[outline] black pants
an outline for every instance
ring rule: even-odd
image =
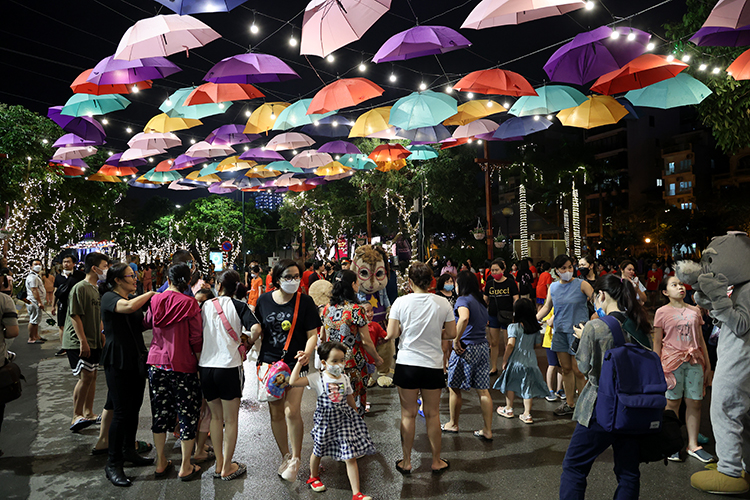
[[[137,370],[120,370],[108,366],[104,368],[108,389],[108,399],[112,401],[114,415],[109,432],[109,463],[115,463],[122,462],[124,445],[134,449],[138,426],[139,414],[143,402],[146,380]]]

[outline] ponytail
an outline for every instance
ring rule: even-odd
[[[170,284],[178,289],[182,294],[188,289],[191,278],[191,271],[187,264],[183,262],[179,262],[170,266],[168,270],[168,279]]]
[[[633,285],[627,280],[620,278],[619,275],[608,274],[597,279],[594,286],[594,292],[604,291],[616,300],[618,308],[630,319],[634,321],[638,330],[646,334],[650,332],[651,328],[646,311],[637,299]]]

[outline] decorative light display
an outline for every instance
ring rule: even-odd
[[[521,258],[525,258],[529,257],[528,237],[527,208],[526,189],[524,184],[520,184],[519,189],[519,206],[521,249]]]
[[[261,192],[256,196],[255,201],[255,205],[257,209],[263,210],[268,212],[277,210],[283,202],[283,196],[280,194],[269,192]]]
[[[574,179],[572,186],[572,211],[573,239],[573,247],[575,256],[580,258],[582,246],[581,243],[580,218],[579,197],[578,189],[576,187]]]
[[[566,207],[564,210],[564,237],[566,248],[566,254],[570,254],[570,232],[569,215],[569,211]]]

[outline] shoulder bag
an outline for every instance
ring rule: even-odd
[[[228,320],[219,302],[218,298],[211,299],[211,300],[218,315],[221,320],[226,331],[233,340],[239,343],[238,348],[239,353],[243,362],[247,359],[247,349],[243,340],[235,331]]]
[[[259,364],[257,370],[259,382],[260,382],[258,400],[261,401],[276,401],[282,398],[286,389],[291,372],[289,366],[285,363],[284,359],[288,351],[298,318],[298,313],[301,294],[298,291],[296,294],[294,312],[292,321],[280,360],[270,365],[262,376],[260,374],[262,364]]]

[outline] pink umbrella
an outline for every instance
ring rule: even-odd
[[[723,27],[735,29],[750,25],[750,5],[747,0],[719,0],[709,15],[702,27]]]
[[[196,189],[199,187],[195,186],[188,185],[182,184],[180,184],[180,180],[177,180],[173,181],[169,184],[168,189],[172,190],[181,191],[186,191]]]
[[[97,145],[102,144],[97,141],[86,139],[75,134],[70,133],[64,135],[57,140],[53,145],[53,147],[77,147],[93,145]]]
[[[585,7],[586,2],[582,0],[482,0],[472,11],[464,22],[461,28],[480,29],[504,25],[513,25],[548,17],[565,14]]]
[[[375,138],[391,140],[396,139],[403,139],[398,135],[401,129],[394,126],[392,126],[384,130],[375,132],[366,136],[366,137],[371,138]]]
[[[293,157],[290,161],[295,167],[303,169],[312,169],[321,167],[334,161],[330,154],[323,152],[318,152],[314,150],[306,150]]]
[[[227,194],[234,191],[238,189],[237,186],[232,184],[233,180],[228,180],[230,181],[225,181],[221,183],[213,183],[208,187],[208,191],[213,194]]]
[[[304,134],[296,132],[290,132],[277,135],[266,144],[265,148],[274,151],[282,151],[296,149],[300,149],[311,145],[315,143],[313,139]]]
[[[190,48],[200,47],[222,36],[199,20],[188,15],[182,16],[174,14],[172,15],[159,15],[138,21],[126,31],[120,41],[114,56],[115,59],[121,59],[130,60],[151,57],[166,56],[185,50],[186,54]]]
[[[470,138],[481,134],[492,133],[500,126],[495,122],[488,119],[479,119],[464,125],[458,126],[451,136],[456,139],[463,138]]]
[[[165,150],[155,148],[151,149],[131,148],[122,153],[120,160],[123,161],[127,161],[135,159],[145,158],[151,156],[162,154],[166,152]]]
[[[300,49],[300,53],[324,57],[337,49],[357,40],[383,15],[390,9],[391,0],[312,0],[306,7],[304,16]]]
[[[56,160],[67,160],[84,158],[92,155],[98,152],[96,148],[89,146],[81,146],[77,147],[59,147],[51,159]]]
[[[172,133],[149,133],[141,132],[132,137],[128,142],[128,144],[131,148],[148,149],[160,149],[164,150],[181,145],[182,143],[178,136]]]
[[[295,178],[293,177],[294,173],[286,173],[273,180],[273,185],[280,187],[288,187],[294,185],[299,185],[304,183],[304,179]]]
[[[194,144],[187,150],[185,154],[192,157],[205,158],[224,156],[228,156],[237,152],[230,146],[218,144],[211,144],[205,141],[201,141]]]

